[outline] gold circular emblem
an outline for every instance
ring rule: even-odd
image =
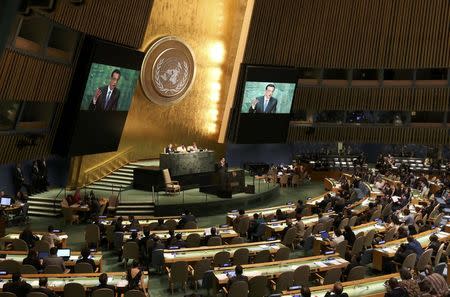
[[[145,56],[141,69],[141,83],[145,96],[152,101],[161,105],[172,105],[182,100],[184,96],[192,84],[195,74],[195,61],[191,50],[186,44],[177,38],[172,36],[167,36],[159,39],[152,43]]]

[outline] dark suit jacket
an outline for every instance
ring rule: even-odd
[[[108,103],[106,107],[104,105],[106,98],[106,97],[108,90],[108,85],[98,88],[101,90],[101,94],[98,98],[96,104],[95,103],[94,105],[92,100],[89,106],[89,110],[94,111],[113,111],[117,110],[118,101],[120,96],[120,91],[117,87],[113,90]]]
[[[250,113],[276,113],[277,101],[277,99],[273,97],[270,98],[267,107],[265,111],[264,108],[264,96],[260,96],[262,97],[257,97],[258,102],[255,107],[255,109],[253,109],[250,105],[249,112]]]
[[[43,264],[44,268],[50,265],[54,265],[60,267],[63,271],[65,270],[65,266],[64,261],[62,257],[54,256],[49,256],[45,258],[44,257]]]

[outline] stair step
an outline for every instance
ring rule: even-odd
[[[109,175],[105,177],[100,180],[108,180],[119,181],[128,182],[132,182],[134,178],[131,176],[127,176],[113,175]]]
[[[55,202],[51,201],[28,201],[28,203],[30,206],[33,205],[42,205],[46,206],[53,207],[53,205],[58,206],[60,205],[60,202],[58,201]]]
[[[133,173],[134,169],[135,168],[123,168],[123,167],[119,169],[115,172],[122,172]]]
[[[55,199],[54,197],[50,197],[34,196],[30,196],[28,199],[28,201],[54,201]],[[60,201],[63,200],[61,199],[63,198],[59,198],[55,200]]]
[[[132,183],[133,181],[133,179],[127,180],[123,179],[119,179],[108,177],[109,178],[104,178],[98,181],[98,182],[115,183],[120,184],[124,184],[128,185]]]
[[[41,216],[56,217],[60,216],[60,213],[50,213],[41,211],[37,211],[29,210],[28,213],[29,215],[36,216]]]
[[[142,210],[137,210],[130,212],[132,211],[126,210],[116,210],[116,215],[122,214],[123,215],[153,215],[154,213],[154,211]]]
[[[110,186],[96,185],[92,184],[92,185],[87,186],[88,189],[97,190],[112,191],[110,190],[117,191],[124,190],[124,187],[120,188],[121,187],[113,187],[113,188]]]
[[[142,166],[136,164],[136,165],[129,163],[129,164],[122,166],[121,169],[124,168],[128,169],[132,169],[142,167]]]
[[[124,172],[116,171],[107,176],[116,176],[114,175],[120,176],[133,177],[134,173],[133,172],[129,173],[131,172]]]
[[[130,206],[126,205],[118,205],[117,208],[117,210],[122,209],[132,209],[130,210],[139,209],[154,209],[154,206],[152,205],[134,205]]]

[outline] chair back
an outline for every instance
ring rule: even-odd
[[[396,233],[396,228],[390,228],[385,234],[384,236],[384,240],[387,242],[393,240]]]
[[[49,253],[50,249],[50,243],[48,241],[44,240],[40,240],[36,242],[35,245],[34,249],[38,252],[45,252]]]
[[[348,242],[349,241],[345,240],[341,242],[340,242],[337,244],[335,249],[337,254],[338,252],[340,256],[340,257],[345,258],[346,253],[347,249]]]
[[[255,256],[253,261],[255,262],[253,263],[259,263],[270,262],[271,260],[271,255],[269,251],[270,250],[260,250]]]
[[[434,220],[433,222],[434,226],[439,226],[445,214],[446,213],[441,212],[443,213],[438,214]]]
[[[186,223],[185,224],[183,228],[184,229],[197,229],[198,227],[196,222],[194,221],[190,221]]]
[[[91,293],[91,297],[114,297],[114,291],[108,288],[101,288],[96,290]]]
[[[349,218],[345,218],[343,219],[342,219],[338,227],[339,230],[343,230],[345,227],[346,226],[349,224]]]
[[[232,284],[229,289],[228,297],[247,297],[248,295],[248,286],[247,282],[241,281],[237,281]]]
[[[193,268],[194,268],[193,278],[195,281],[200,280],[202,280],[206,271],[211,270],[211,260],[209,259],[203,259],[201,260],[196,262]]]
[[[123,247],[123,255],[122,257],[127,260],[130,259],[136,260],[138,261],[140,256],[139,251],[139,247],[137,243],[135,242],[126,242]]]
[[[295,227],[290,227],[292,228],[288,229],[281,243],[287,247],[291,247],[292,249],[294,248],[293,244],[296,237],[296,231],[297,231]]]
[[[90,244],[94,244],[97,246],[100,240],[100,231],[99,227],[95,224],[90,224],[86,226],[85,233],[85,240],[89,247]]]
[[[263,297],[268,295],[268,281],[267,277],[263,275],[259,275],[254,277],[249,280],[249,285],[248,283],[249,289],[249,297]]]
[[[417,254],[413,253],[411,253],[405,258],[402,264],[402,268],[407,268],[411,270],[414,268],[416,262]]]
[[[368,248],[372,246],[372,244],[374,237],[376,233],[376,230],[370,230],[365,236],[365,240],[364,244],[365,248]]]
[[[48,295],[42,292],[31,292],[27,294],[26,297],[48,297]]]
[[[326,272],[323,282],[323,285],[333,284],[341,279],[342,272],[341,268],[332,268]]]
[[[0,261],[0,270],[6,271],[9,274],[17,273],[20,272],[21,264],[18,262],[14,260],[3,260],[5,261]]]
[[[12,242],[12,249],[15,251],[24,251],[28,252],[28,245],[24,240],[20,239],[14,239]]]
[[[45,267],[43,273],[48,274],[57,274],[64,273],[64,272],[61,266],[53,265],[49,265]]]
[[[172,182],[170,174],[168,169],[163,169],[163,175],[165,184],[171,183]]]
[[[85,288],[81,284],[74,282],[70,282],[72,283],[66,283],[64,287],[64,297],[76,297],[85,296]]]
[[[233,265],[241,265],[248,264],[249,260],[249,250],[246,248],[241,248],[239,249],[238,249],[234,252],[232,262],[233,260]]]
[[[175,230],[178,224],[175,220],[171,219],[169,219],[164,222],[164,225],[166,225],[168,230]],[[184,228],[187,229],[189,228]],[[193,227],[192,229],[194,229]]]
[[[294,272],[294,284],[297,285],[305,286],[309,285],[310,269],[311,268],[307,265],[304,265],[297,267]]]
[[[444,273],[447,268],[447,263],[443,262],[436,265],[434,270],[435,272],[440,274],[444,276]]]
[[[278,278],[276,282],[276,287],[275,292],[280,293],[280,292],[288,290],[293,284],[294,280],[294,272],[292,271],[286,271],[282,273],[281,273]]]
[[[389,216],[391,214],[392,208],[393,203],[392,202],[388,204],[383,208],[383,209],[381,213],[381,217],[384,218],[387,216]]]
[[[446,243],[442,243],[439,248],[437,252],[435,257],[435,261],[434,265],[437,266],[440,262],[442,256],[444,252],[445,244]]]
[[[313,249],[315,238],[315,237],[311,235],[307,237],[306,237],[303,244],[303,248],[306,255],[312,254],[311,253]]]
[[[15,294],[11,292],[0,292],[0,297],[17,297],[16,294]]]
[[[237,228],[237,232],[242,236],[246,236],[247,233],[249,228],[250,218],[248,217],[244,217],[240,219]]]
[[[290,251],[291,251],[290,249],[286,247],[282,247],[276,252],[274,257],[274,261],[278,261],[287,260],[289,259]]]
[[[375,219],[379,219],[381,215],[381,210],[377,210],[375,211],[374,211],[370,219],[370,221],[374,221]]]
[[[33,266],[28,264],[22,264],[20,267],[20,273],[23,274],[37,274],[39,273],[37,269]]]
[[[348,225],[351,227],[353,227],[355,225],[358,218],[357,216],[352,216],[349,221]]]
[[[357,237],[353,245],[351,253],[354,255],[356,255],[362,252],[364,245],[365,241],[365,237],[363,236],[359,237]]]
[[[88,263],[76,263],[76,264],[74,268],[75,273],[94,273],[92,265]]]
[[[222,245],[222,241],[221,237],[217,236],[213,236],[208,239],[207,246],[217,246]]]
[[[347,278],[347,281],[351,281],[363,279],[365,276],[366,271],[366,267],[364,266],[355,266],[357,267],[353,267],[350,271]]]
[[[123,241],[124,237],[124,232],[120,231],[116,231],[118,232],[114,232],[114,248],[116,251],[120,251],[122,248]]]
[[[432,249],[428,249],[421,255],[420,256],[418,262],[417,260],[416,270],[420,272],[425,270],[425,266],[429,264],[431,264],[431,259],[433,250]]]
[[[245,239],[243,237],[237,236],[239,237],[235,237],[231,240],[230,244],[241,244],[245,242]]]
[[[188,277],[188,266],[187,262],[183,261],[179,261],[172,264],[170,270],[171,277],[171,281],[175,283],[183,283],[183,284],[187,281]]]
[[[215,254],[213,259],[213,263],[215,267],[219,266],[223,266],[224,264],[228,264],[230,259],[230,253],[227,251],[222,251]]]
[[[151,266],[157,270],[161,269],[164,264],[164,250],[160,249],[156,250],[153,250],[151,254],[152,255],[151,260]]]
[[[139,290],[133,289],[135,290],[129,290],[125,292],[124,297],[145,297],[145,296],[144,292],[143,292]]]
[[[199,247],[201,242],[201,238],[200,234],[196,233],[192,233],[188,235],[185,242],[187,248],[195,247]]]

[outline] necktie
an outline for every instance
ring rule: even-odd
[[[266,112],[266,109],[268,104],[268,100],[264,100],[264,112]]]
[[[108,90],[104,106],[105,110],[106,108],[108,105],[108,104],[111,94],[112,91],[110,90]]]

